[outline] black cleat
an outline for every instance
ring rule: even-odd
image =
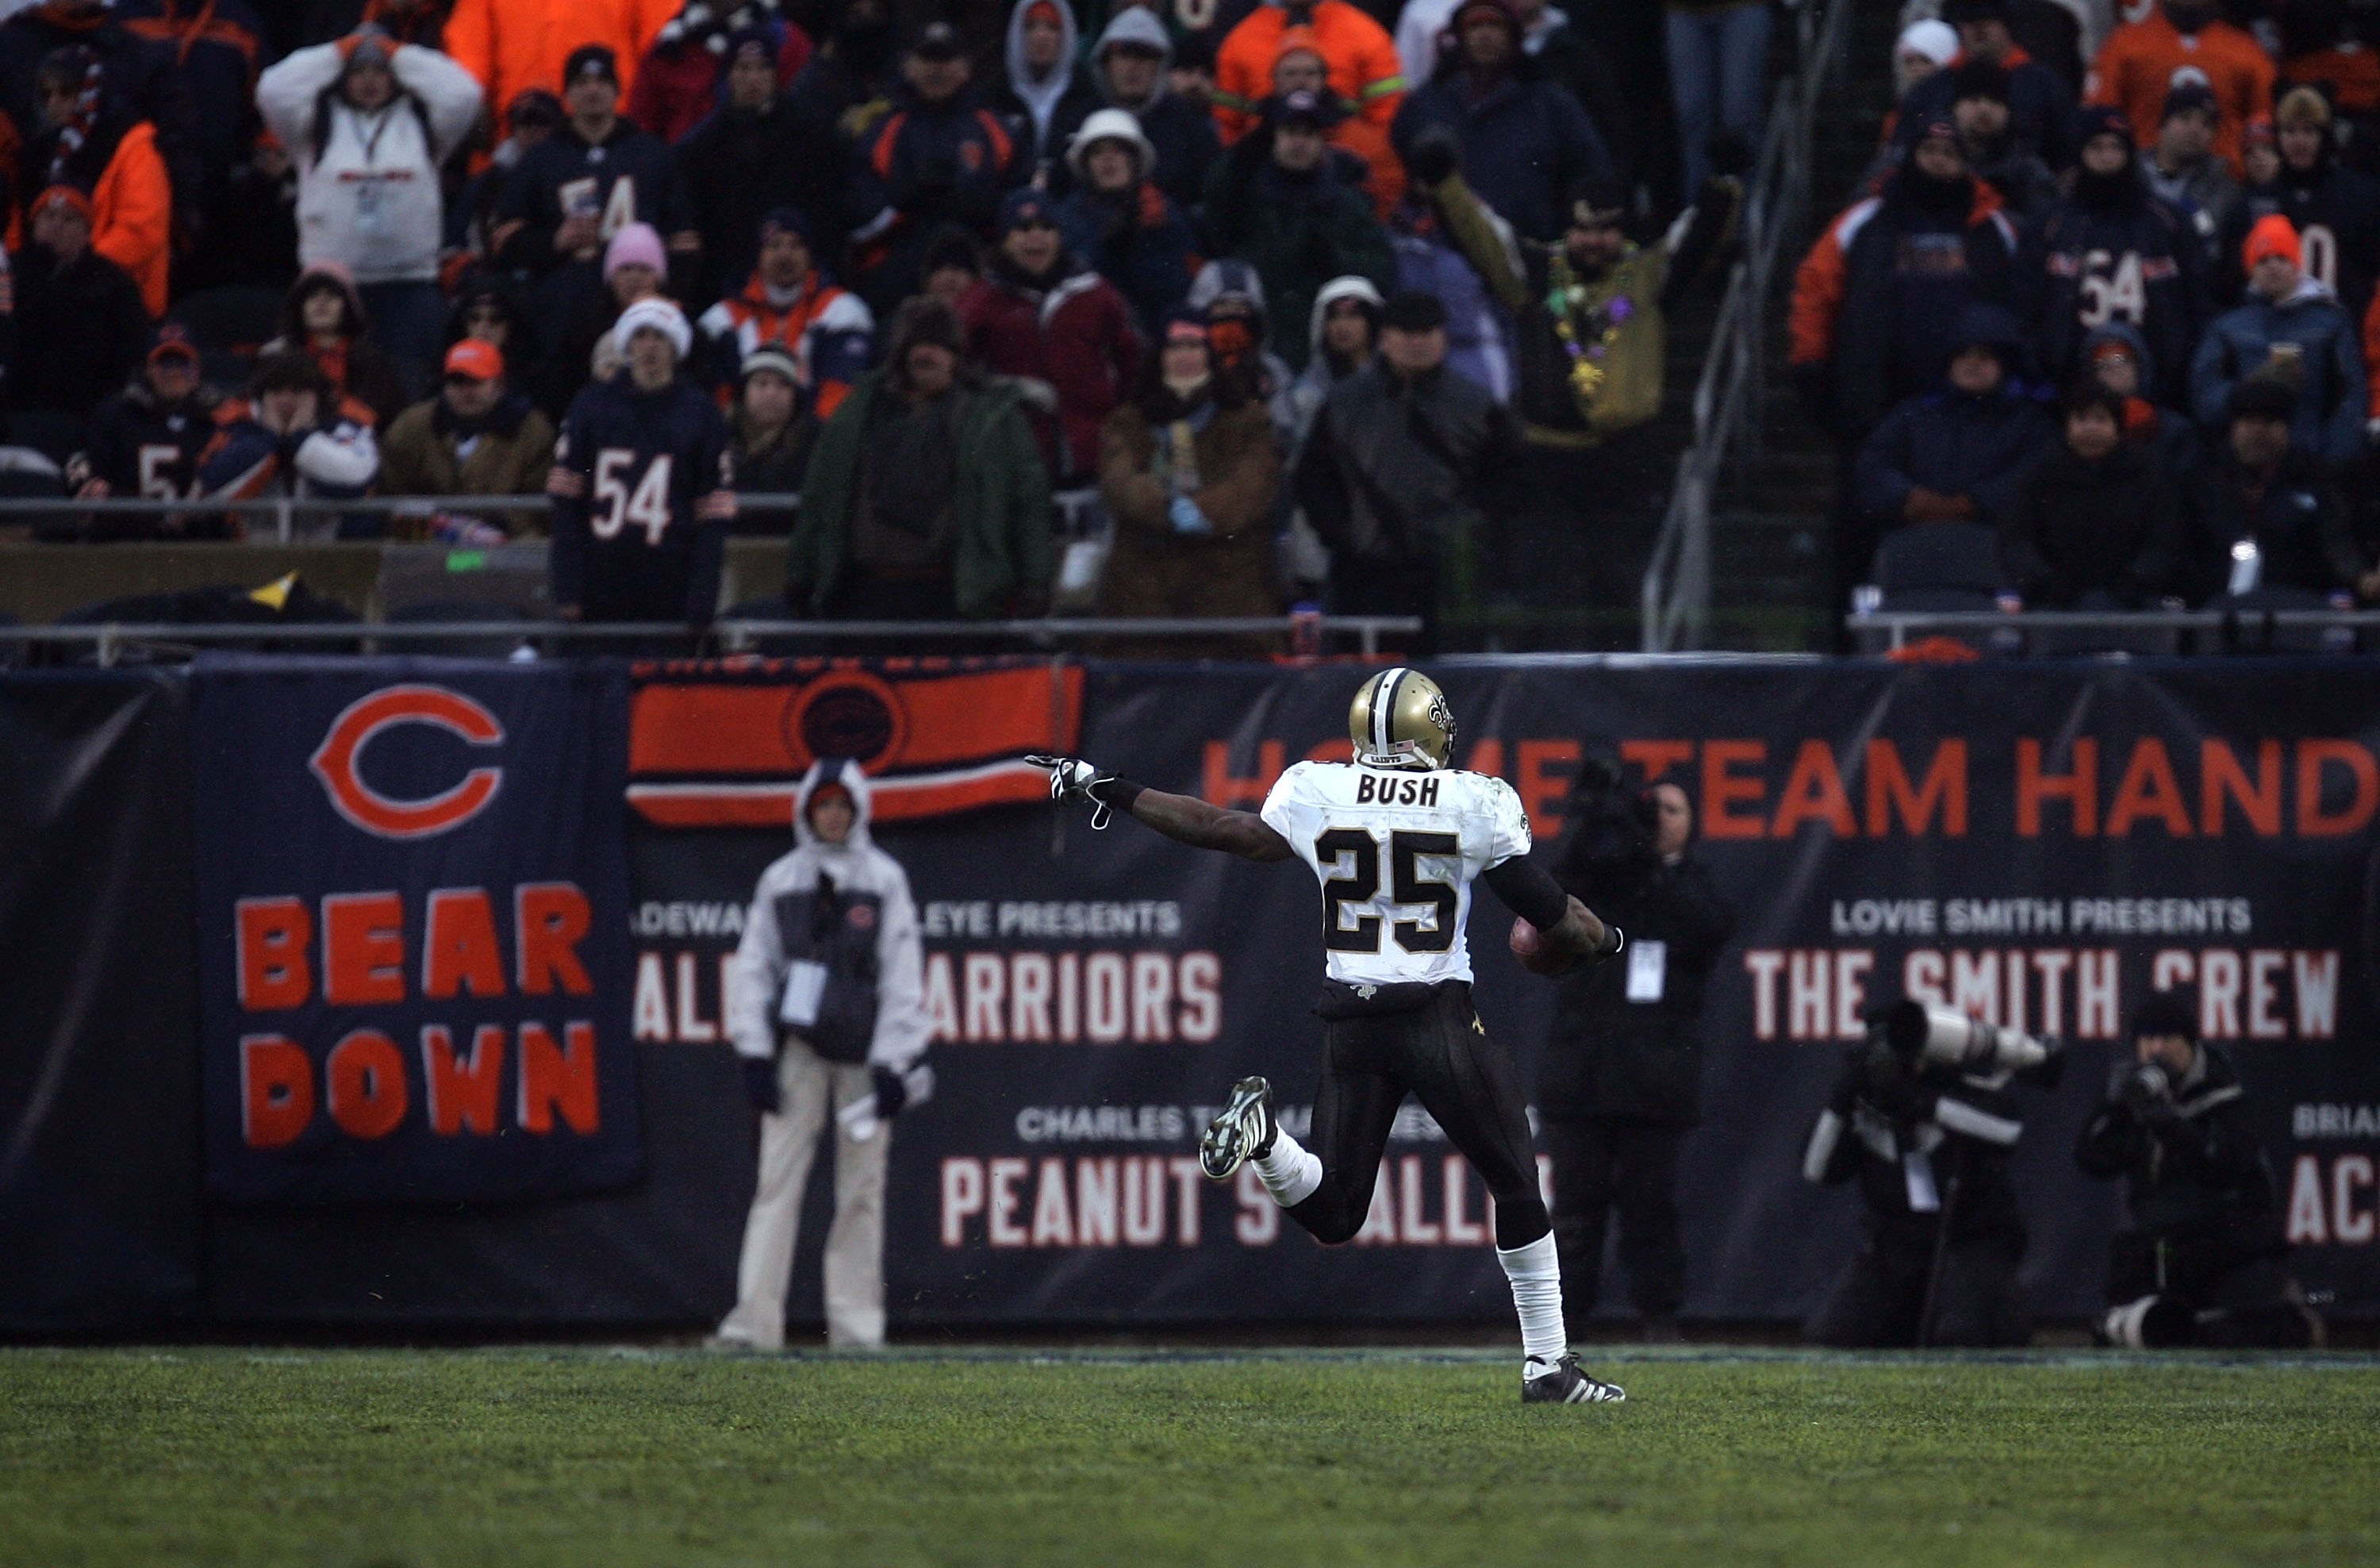
[[[1215,1116],[1199,1141],[1198,1159],[1203,1174],[1216,1183],[1229,1180],[1245,1161],[1266,1155],[1273,1146],[1276,1124],[1270,1110],[1271,1092],[1268,1079],[1252,1076],[1236,1083],[1226,1107]]]
[[[1524,1378],[1522,1403],[1616,1403],[1624,1401],[1624,1392],[1620,1386],[1598,1380],[1581,1371],[1574,1355],[1565,1353],[1549,1371]]]

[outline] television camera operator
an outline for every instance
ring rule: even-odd
[[[1675,1192],[1681,1145],[1698,1117],[1702,1055],[1699,1034],[1704,993],[1712,965],[1734,930],[1735,914],[1692,850],[1694,814],[1685,792],[1673,783],[1630,791],[1609,759],[1589,757],[1573,786],[1553,869],[1560,884],[1629,933],[1625,962],[1572,972],[1560,982],[1538,1076],[1542,1137],[1553,1163],[1554,1228],[1573,1315],[1584,1319],[1596,1306],[1608,1215],[1618,1212],[1618,1254],[1647,1339],[1675,1339],[1674,1317],[1683,1298],[1683,1259]]]
[[[2134,1348],[2192,1345],[2292,1348],[2316,1342],[2321,1326],[2285,1269],[2286,1252],[2277,1184],[2265,1150],[2252,1129],[2243,1087],[2234,1064],[2219,1047],[2200,1039],[2194,996],[2187,991],[2158,991],[2143,1000],[2131,1020],[2132,1052],[2115,1063],[2105,1102],[2086,1124],[2076,1148],[2077,1163],[2093,1177],[2125,1176],[2132,1226],[2112,1238],[2107,1311],[2099,1327],[2104,1340]]]
[[[1905,1001],[1871,1017],[1866,1041],[1854,1047],[1806,1145],[1802,1173],[1814,1184],[1857,1183],[1867,1210],[1863,1243],[1803,1329],[1809,1342],[1844,1348],[2010,1345],[2026,1343],[2030,1326],[2014,1284],[2027,1239],[2010,1173],[2010,1157],[2022,1132],[2022,1118],[2010,1086],[2018,1070],[2054,1075],[2056,1048],[1942,1008]]]

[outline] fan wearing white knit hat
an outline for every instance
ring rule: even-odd
[[[612,330],[623,368],[578,392],[565,415],[546,491],[553,501],[550,593],[559,614],[570,620],[675,624],[699,634],[715,614],[726,529],[735,514],[733,460],[727,426],[713,398],[681,372],[693,333],[681,309],[666,298],[648,297],[625,307]],[[684,639],[670,638],[641,648],[647,651],[684,649]],[[627,643],[585,644],[590,651],[630,651]]]
[[[1895,43],[1893,63],[1896,101],[1905,97],[1911,90],[1937,70],[1946,67],[1959,54],[1958,33],[1948,22],[1930,18],[1914,21],[1901,30]]]
[[[1067,161],[1073,175],[1070,189],[1057,204],[1055,215],[1068,249],[1112,283],[1132,306],[1141,333],[1153,339],[1160,333],[1166,313],[1187,295],[1196,263],[1196,237],[1189,218],[1154,180],[1156,152],[1135,116],[1127,110],[1110,107],[1089,115],[1068,146]]]

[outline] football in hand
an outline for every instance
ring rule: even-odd
[[[1548,943],[1536,927],[1524,918],[1516,917],[1508,942],[1509,947],[1520,963],[1532,973],[1549,978],[1562,975],[1577,966],[1581,956],[1574,952]],[[1574,896],[1569,901],[1572,909],[1584,914],[1584,907]]]

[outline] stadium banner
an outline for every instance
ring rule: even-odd
[[[0,672],[0,1335],[115,1329],[189,1318],[199,1307],[200,1229],[197,1062],[186,691],[176,675],[155,671]]]
[[[513,1200],[615,1188],[637,1175],[639,1151],[636,1064],[628,1040],[627,874],[625,844],[625,668],[613,663],[505,665],[431,660],[224,659],[202,660],[191,675],[198,949],[209,1190],[219,1199],[290,1203]]]
[[[2075,1319],[2097,1308],[2120,1190],[2081,1175],[2070,1158],[2135,1003],[2155,986],[2195,986],[2205,1030],[2238,1060],[2271,1153],[2300,1279],[2342,1317],[2380,1314],[2380,1066],[2373,997],[2380,953],[2380,666],[2344,662],[1924,666],[1744,661],[1668,666],[1459,659],[1434,666],[1463,723],[1462,760],[1512,781],[1548,845],[1583,752],[1616,754],[1630,783],[1674,780],[1696,805],[1703,856],[1740,916],[1707,995],[1704,1113],[1681,1173],[1691,1317],[1779,1320],[1805,1313],[1857,1242],[1857,1198],[1800,1179],[1802,1145],[1868,1008],[1909,993],[2069,1040],[2059,1087],[2018,1089],[2028,1117],[2015,1168],[2031,1238],[2022,1282],[2036,1313]],[[1129,822],[1093,833],[1084,814],[978,800],[983,808],[886,820],[878,838],[907,865],[924,920],[939,1093],[894,1125],[886,1265],[895,1323],[1502,1319],[1510,1308],[1483,1192],[1430,1120],[1410,1104],[1392,1136],[1366,1226],[1349,1246],[1325,1250],[1284,1220],[1250,1175],[1220,1188],[1196,1174],[1197,1131],[1236,1076],[1270,1075],[1295,1131],[1309,1112],[1319,1048],[1318,894],[1305,870],[1194,853]],[[1251,809],[1290,761],[1346,756],[1344,717],[1358,669],[1091,665],[1082,673],[1077,751],[1146,784]],[[783,821],[686,832],[646,812],[637,828],[633,1032],[641,1042],[726,1049],[719,1027],[722,968],[759,870],[790,844]],[[1481,1017],[1534,1074],[1552,996],[1505,952],[1510,915],[1482,893],[1470,930]],[[746,704],[773,681],[782,706],[802,676],[746,671],[718,676]],[[1007,724],[1046,734],[1048,693],[1018,684]],[[714,1108],[723,1128],[749,1124],[722,1073]],[[679,667],[669,704],[709,701],[685,689],[710,677]],[[855,754],[897,732],[870,720]],[[639,731],[656,710],[650,681],[638,694]]]

